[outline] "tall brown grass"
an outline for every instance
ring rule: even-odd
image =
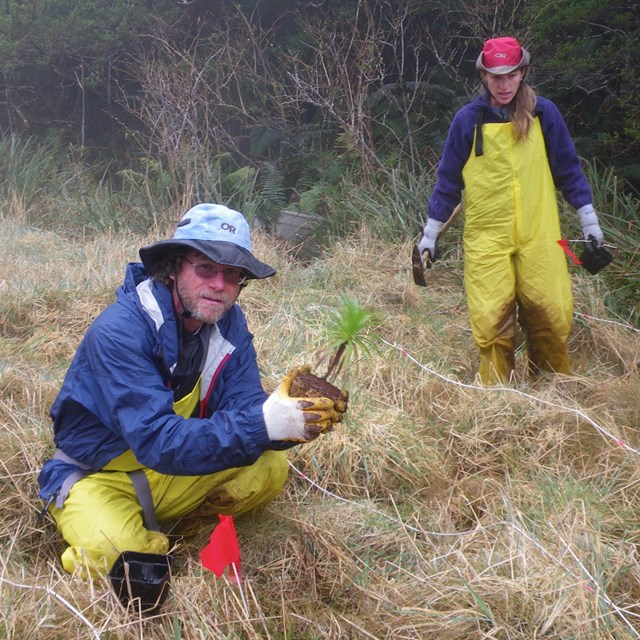
[[[216,523],[196,515],[170,526],[176,560],[170,596],[156,617],[143,619],[121,607],[106,580],[86,583],[63,572],[58,559],[64,545],[50,520],[38,523],[37,474],[52,445],[48,410],[75,349],[92,318],[111,301],[129,260],[137,260],[137,247],[158,236],[104,235],[88,241],[40,231],[4,218],[0,224],[0,638],[52,640],[61,638],[146,639],[258,638],[287,639],[615,639],[640,637],[640,571],[638,564],[640,489],[640,335],[637,329],[616,321],[602,304],[598,279],[574,270],[572,277],[579,315],[570,342],[575,375],[527,378],[524,351],[518,351],[518,375],[511,389],[486,389],[475,386],[476,354],[469,331],[459,256],[455,254],[429,272],[426,290],[412,284],[408,246],[371,239],[364,230],[308,263],[296,260],[294,249],[256,233],[256,254],[279,269],[276,278],[251,284],[240,296],[258,349],[265,387],[272,388],[291,366],[322,361],[328,313],[346,293],[383,319],[376,332],[381,349],[354,363],[341,382],[352,393],[348,418],[334,432],[290,452],[291,476],[282,495],[269,507],[236,520],[242,553],[243,589],[200,568],[198,555]]]

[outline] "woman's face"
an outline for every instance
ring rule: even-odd
[[[483,72],[483,79],[490,95],[491,104],[496,107],[502,107],[508,105],[514,98],[524,77],[524,70],[519,69],[506,74],[495,74],[488,72]]]

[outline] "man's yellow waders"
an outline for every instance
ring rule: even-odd
[[[62,553],[63,568],[71,574],[79,568],[86,578],[87,573],[107,573],[120,553],[125,550],[152,553],[167,554],[169,547],[168,536],[158,531],[150,531],[144,525],[141,506],[128,472],[143,468],[150,486],[156,517],[159,522],[172,520],[190,513],[206,500],[213,513],[239,515],[271,501],[280,493],[288,475],[287,457],[285,451],[267,451],[251,466],[230,469],[206,476],[171,476],[158,473],[142,466],[130,449],[108,463],[104,468],[77,481],[71,489],[62,509],[51,507],[50,512],[69,547]],[[178,415],[190,415],[198,401],[199,389],[199,384],[192,393],[173,406]],[[212,518],[212,526],[218,522]]]
[[[519,320],[526,335],[529,361],[533,370],[544,369],[562,373],[570,373],[568,353],[566,343],[572,327],[573,306],[571,287],[565,256],[557,242],[561,236],[555,188],[549,167],[540,121],[536,118],[530,137],[524,142],[516,142],[511,123],[487,123],[482,126],[484,155],[478,156],[472,151],[463,171],[465,190],[464,264],[465,284],[473,334],[480,353],[479,377],[483,383],[507,382],[514,368],[516,304],[519,310]]]

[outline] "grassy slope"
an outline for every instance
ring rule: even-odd
[[[319,362],[328,308],[338,306],[343,291],[382,316],[380,353],[358,363],[342,382],[351,391],[350,417],[333,434],[291,452],[292,473],[284,494],[268,508],[236,521],[243,558],[245,604],[236,587],[201,570],[197,557],[216,521],[208,515],[175,524],[177,566],[171,596],[157,619],[142,621],[121,609],[107,584],[86,584],[63,573],[57,559],[63,545],[51,523],[37,524],[36,478],[42,460],[51,450],[48,410],[80,338],[93,317],[111,301],[127,262],[146,238],[105,236],[81,243],[0,220],[0,463],[0,638],[32,639],[75,638],[436,638],[440,640],[494,638],[640,638],[640,571],[637,563],[640,438],[639,332],[611,321],[602,301],[601,280],[573,271],[577,311],[598,319],[578,318],[571,340],[575,376],[527,379],[522,351],[518,355],[519,374],[513,390],[483,390],[472,386],[476,357],[469,331],[458,252],[429,272],[429,288],[420,290],[411,283],[408,245],[387,244],[361,235],[308,264],[297,262],[279,244],[258,235],[256,253],[279,268],[278,277],[250,285],[241,295],[258,350],[266,387],[272,387],[292,365]]]

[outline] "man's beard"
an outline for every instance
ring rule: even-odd
[[[213,324],[219,321],[233,305],[234,301],[225,290],[207,294],[208,298],[222,302],[224,306],[217,306],[213,307],[209,305],[203,300],[203,296],[194,291],[190,293],[182,291],[178,283],[176,285],[183,310],[190,313],[190,318],[209,324]]]

